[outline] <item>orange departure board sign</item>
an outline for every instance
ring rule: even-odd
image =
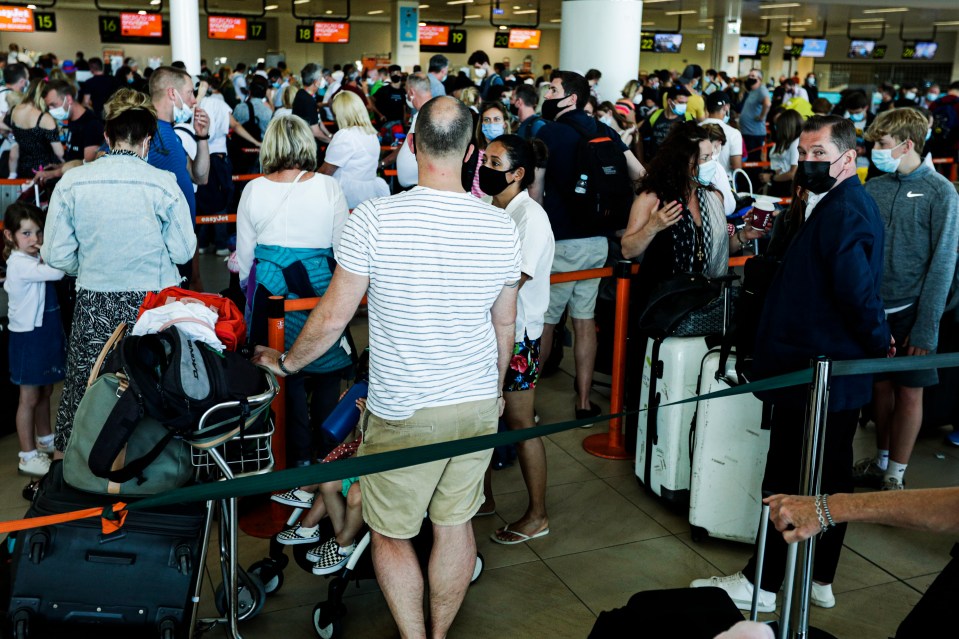
[[[542,30],[536,29],[510,29],[509,36],[508,48],[523,49],[539,49]]]
[[[350,35],[350,24],[345,22],[314,22],[314,42],[319,43],[348,43]]]
[[[234,40],[247,40],[247,19],[242,17],[216,16],[208,16],[208,37],[211,39]]]
[[[34,19],[32,9],[23,7],[7,6],[0,6],[0,31],[23,32],[34,32]]]
[[[419,26],[419,40],[420,46],[437,46],[444,47],[449,44],[450,27],[446,25],[431,25],[427,24]]]
[[[121,13],[120,18],[121,36],[129,37],[162,38],[163,34],[162,15],[156,14]]]

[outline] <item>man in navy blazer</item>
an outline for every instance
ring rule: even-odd
[[[798,184],[807,190],[806,218],[792,242],[769,291],[757,333],[754,368],[758,376],[766,377],[807,368],[811,360],[821,355],[837,360],[883,357],[893,351],[880,293],[883,263],[884,229],[877,205],[861,185],[856,172],[856,132],[851,122],[837,116],[819,116],[808,119],[799,140]],[[805,386],[761,393],[771,432],[763,489],[791,495],[799,490],[807,392]],[[860,408],[871,400],[872,376],[835,377],[831,380],[821,485],[821,493],[852,492],[853,437]],[[827,608],[835,606],[832,585],[846,528],[841,524],[825,533],[817,543],[813,576],[812,604]],[[759,600],[759,611],[773,612],[784,575],[786,547],[783,537],[770,528],[766,540],[766,553]],[[726,590],[741,609],[750,609],[756,564],[754,556],[743,571],[734,575],[693,581],[692,587],[719,586]]]

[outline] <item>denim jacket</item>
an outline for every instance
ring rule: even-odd
[[[190,262],[196,249],[196,238],[192,225],[189,207],[172,173],[154,168],[142,160],[132,156],[108,155],[66,173],[54,190],[48,212],[41,255],[46,263],[77,277],[77,288],[100,292],[153,291],[180,284],[180,277],[175,265]]]

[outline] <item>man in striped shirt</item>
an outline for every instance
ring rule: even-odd
[[[257,360],[281,375],[295,372],[326,351],[342,333],[365,293],[368,297],[370,346],[370,385],[367,409],[359,424],[363,439],[358,456],[495,433],[503,407],[502,388],[512,348],[521,259],[518,232],[508,214],[465,193],[460,180],[462,164],[471,156],[472,114],[454,98],[438,97],[422,106],[411,142],[419,170],[419,187],[396,195],[366,201],[355,209],[335,249],[339,266],[326,293],[291,349],[283,355],[263,348]],[[426,636],[423,575],[409,540],[419,532],[427,511],[433,526],[434,541],[429,569],[431,636],[445,636],[461,604],[474,569],[476,548],[470,521],[483,501],[482,481],[492,453],[488,450],[360,478],[364,519],[372,530],[373,559],[378,579],[402,636]]]

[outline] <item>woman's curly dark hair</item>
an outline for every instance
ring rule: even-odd
[[[690,188],[692,166],[697,165],[700,150],[699,142],[708,138],[706,132],[694,121],[675,124],[648,167],[647,174],[638,182],[638,192],[653,192],[661,202],[686,201]]]

